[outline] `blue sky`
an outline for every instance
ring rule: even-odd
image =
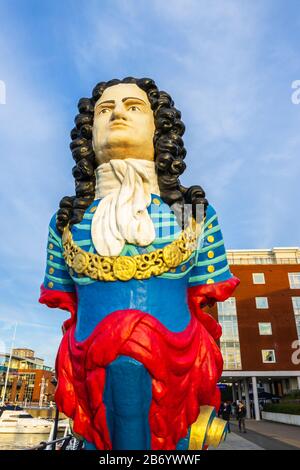
[[[69,148],[69,132],[72,127],[78,98],[90,95],[93,86],[99,81],[128,76],[148,76],[154,78],[160,88],[169,92],[182,113],[186,127],[187,169],[182,178],[182,184],[201,184],[218,213],[227,248],[267,248],[275,246],[299,246],[300,105],[292,104],[292,82],[300,78],[300,29],[299,2],[291,0],[207,0],[136,1],[132,0],[65,1],[1,0],[0,5],[1,24],[0,35],[0,79],[6,84],[6,104],[0,104],[1,197],[0,292],[0,350],[8,349],[14,321],[18,321],[16,345],[30,347],[52,364],[61,337],[60,326],[67,314],[58,310],[51,310],[36,303],[45,265],[45,249],[48,222],[62,196],[74,193],[71,172],[73,162]]]

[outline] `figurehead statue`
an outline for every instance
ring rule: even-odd
[[[58,408],[73,420],[73,430],[85,440],[85,449],[137,449],[148,450],[201,449],[217,444],[226,435],[226,426],[214,416],[221,403],[217,384],[222,372],[223,361],[217,342],[221,335],[221,326],[202,308],[230,297],[239,281],[231,274],[227,261],[222,235],[215,210],[208,202],[201,186],[184,187],[179,179],[186,166],[184,161],[186,154],[182,137],[185,129],[181,116],[169,94],[159,90],[153,80],[129,78],[96,84],[91,98],[80,98],[70,145],[74,160],[75,196],[63,198],[49,225],[46,272],[39,301],[50,307],[68,310],[72,316],[63,324],[63,335],[56,362],[57,380],[56,401]]]

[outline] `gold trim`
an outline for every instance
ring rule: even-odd
[[[227,423],[225,420],[215,417],[212,422],[208,430],[206,435],[205,444],[212,447],[217,448],[222,441],[224,441],[227,433]]]
[[[133,278],[141,280],[150,278],[152,276],[158,276],[175,268],[188,259],[196,248],[198,236],[200,234],[203,223],[198,225],[193,219],[188,228],[182,231],[177,239],[163,248],[158,249],[148,253],[132,256],[104,256],[87,252],[80,248],[73,240],[72,234],[68,226],[64,229],[62,237],[63,253],[64,258],[68,267],[74,270],[77,274],[90,277],[91,279],[109,281],[114,281],[118,280],[127,281]]]
[[[204,447],[211,446],[215,448],[218,447],[221,442],[225,440],[227,432],[227,422],[221,419],[216,417],[215,407],[210,406],[200,406],[200,413],[197,419],[191,426],[190,436],[189,441],[189,446],[188,450],[202,450]]]
[[[197,450],[202,449],[205,443],[205,439],[208,427],[215,413],[214,408],[210,406],[204,406],[200,408],[200,413],[197,419],[191,426],[190,436],[189,441],[189,446],[188,450]]]

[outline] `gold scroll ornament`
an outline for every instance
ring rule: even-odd
[[[80,248],[73,240],[72,234],[68,226],[65,227],[62,237],[63,255],[67,265],[79,275],[87,276],[94,280],[111,281],[121,280],[122,281],[127,281],[134,278],[139,280],[161,275],[176,267],[189,258],[197,246],[197,240],[201,230],[202,224],[197,224],[193,218],[188,227],[180,233],[179,237],[171,243],[162,248],[155,250],[151,252],[133,256],[104,256],[87,252]]]
[[[217,448],[221,442],[225,440],[227,433],[227,422],[217,417],[216,416],[215,408],[211,406],[200,406],[200,413],[196,421],[192,424],[190,434],[189,442],[189,446],[188,450],[199,450],[204,449],[210,446]]]

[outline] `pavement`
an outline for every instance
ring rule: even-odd
[[[288,425],[266,421],[246,420],[247,433],[240,433],[236,421],[230,421],[231,430],[232,432],[228,434],[225,441],[215,450],[300,450],[300,428],[297,426]]]
[[[210,448],[210,450],[264,450],[263,448],[248,440],[242,437],[238,434],[234,432],[230,432],[227,436],[225,441],[216,449]]]

